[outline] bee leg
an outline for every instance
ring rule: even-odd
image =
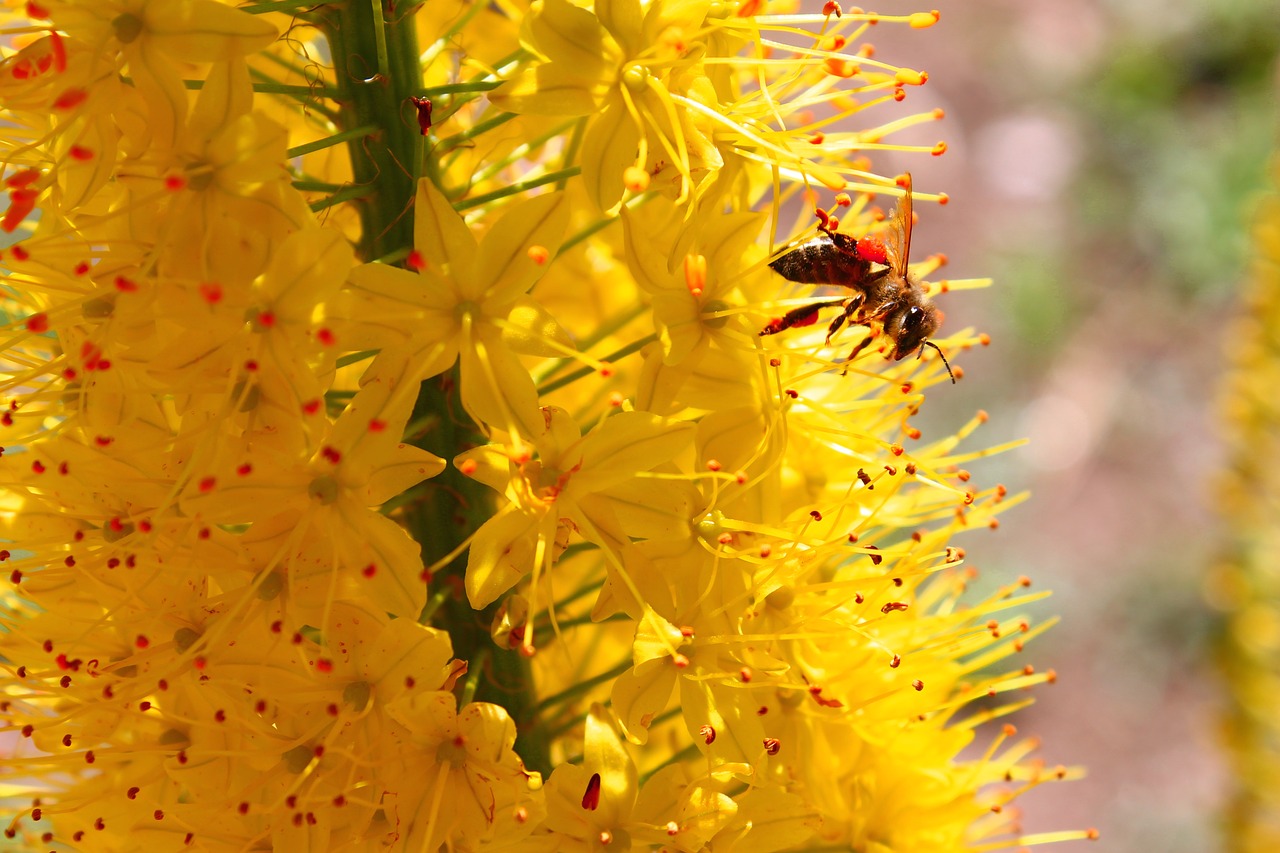
[[[773,319],[759,332],[760,336],[772,335],[793,327],[810,325],[817,321],[818,314],[823,308],[841,305],[846,301],[842,299],[801,306],[788,312],[781,317]]]
[[[854,359],[859,355],[861,351],[867,347],[874,339],[877,335],[874,331],[862,339],[852,350],[846,360],[844,369],[842,372],[842,376],[847,374],[849,367]]]
[[[825,343],[829,345],[831,340],[839,330],[852,316],[856,312],[862,301],[860,296],[854,296],[844,301],[843,305],[844,309],[841,313],[834,318],[828,329]]]

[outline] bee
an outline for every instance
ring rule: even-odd
[[[905,192],[893,215],[883,242],[875,238],[856,239],[830,229],[825,221],[819,227],[819,234],[770,262],[771,269],[795,283],[841,286],[854,292],[847,297],[801,306],[771,321],[759,334],[764,336],[816,322],[821,309],[838,306],[842,308],[827,328],[826,343],[845,325],[868,327],[869,333],[851,350],[846,365],[882,333],[894,344],[888,357],[898,360],[929,345],[938,352],[954,384],[955,377],[941,349],[929,339],[943,319],[921,283],[910,274],[908,267],[913,218],[911,177],[908,173],[901,183]]]

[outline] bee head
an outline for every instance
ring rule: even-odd
[[[937,329],[941,322],[941,318],[936,308],[931,304],[921,305],[908,302],[891,312],[884,321],[883,329],[885,333],[895,344],[892,356],[895,360],[900,360],[923,346],[925,342]]]

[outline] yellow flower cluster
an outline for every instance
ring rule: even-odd
[[[1232,700],[1224,732],[1237,786],[1226,813],[1227,847],[1231,853],[1262,853],[1280,847],[1280,781],[1276,777],[1280,738],[1280,684],[1277,680],[1277,657],[1280,653],[1280,587],[1274,570],[1280,550],[1280,526],[1274,498],[1280,491],[1275,460],[1280,457],[1280,414],[1271,387],[1280,377],[1280,196],[1273,192],[1261,204],[1255,220],[1255,257],[1251,286],[1246,297],[1246,313],[1231,328],[1228,354],[1233,368],[1224,387],[1224,409],[1228,417],[1228,467],[1222,490],[1222,510],[1231,527],[1233,548],[1208,585],[1213,602],[1229,614],[1220,649],[1220,661]]]
[[[1041,767],[1011,725],[971,747],[976,728],[1029,702],[1021,692],[1053,676],[1007,660],[1042,630],[1015,611],[1037,597],[1020,578],[969,604],[961,598],[973,576],[953,535],[992,526],[1014,499],[1001,487],[977,489],[962,464],[995,451],[960,447],[986,415],[931,441],[911,421],[948,368],[934,356],[885,363],[894,340],[841,365],[808,314],[784,334],[761,336],[774,318],[815,299],[786,289],[769,267],[795,238],[886,232],[874,195],[912,191],[869,170],[887,135],[938,111],[867,126],[863,112],[900,101],[928,75],[877,60],[865,34],[877,24],[933,25],[937,12],[888,17],[828,4],[820,15],[765,8],[763,0],[650,0],[228,4],[212,0],[32,0],[2,13],[11,44],[0,62],[5,212],[1,535],[8,580],[0,607],[0,723],[9,734],[0,771],[12,838],[85,850],[723,851],[854,850],[870,853],[994,850],[1090,834],[1023,835],[1009,801],[1031,786],[1075,772]],[[984,338],[962,331],[939,342],[953,356]],[[834,196],[817,232],[809,216],[823,192]],[[912,265],[912,282],[942,265],[938,255]],[[967,284],[935,282],[917,298]]]

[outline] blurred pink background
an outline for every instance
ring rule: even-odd
[[[1266,164],[1277,140],[1275,67],[1280,21],[1274,2],[1156,0],[934,0],[916,7],[894,2],[869,7],[889,15],[938,8],[941,23],[923,32],[881,23],[868,35],[880,59],[929,71],[927,85],[909,89],[906,105],[923,112],[941,106],[947,117],[893,138],[926,145],[946,139],[946,154],[881,156],[874,164],[882,174],[911,170],[917,191],[946,191],[949,205],[918,204],[913,257],[943,251],[951,261],[934,278],[995,277],[993,288],[940,296],[948,331],[974,325],[994,338],[990,348],[952,356],[967,373],[960,385],[935,389],[917,422],[938,437],[983,408],[992,420],[970,440],[972,449],[1026,436],[1028,446],[969,466],[979,483],[1032,491],[1032,499],[1003,517],[999,531],[976,531],[960,541],[990,586],[1024,573],[1055,593],[1035,615],[1061,614],[1063,622],[1024,653],[1037,669],[1056,668],[1059,683],[1036,690],[1037,704],[1014,719],[1021,733],[1041,734],[1046,763],[1087,766],[1083,781],[1045,785],[1022,800],[1028,833],[1097,826],[1101,840],[1051,846],[1063,853],[1201,853],[1222,848],[1216,820],[1230,777],[1218,747],[1222,696],[1209,652],[1217,617],[1203,602],[1204,577],[1225,543],[1211,503],[1222,455],[1217,411],[1223,346],[1247,267],[1250,201],[1265,187]]]

